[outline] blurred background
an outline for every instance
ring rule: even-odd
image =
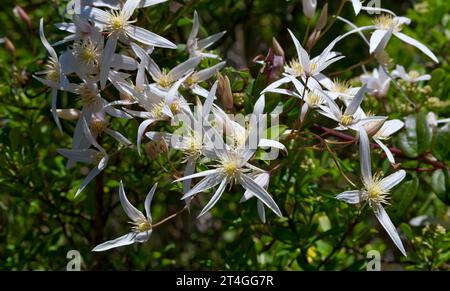
[[[259,223],[255,201],[239,205],[239,199],[243,192],[238,186],[228,190],[214,209],[200,219],[194,218],[210,194],[202,194],[195,200],[191,214],[186,212],[155,230],[149,242],[97,254],[90,251],[96,244],[128,232],[127,219],[118,202],[118,182],[123,180],[129,200],[142,208],[145,195],[156,181],[160,183],[153,202],[153,214],[155,222],[182,208],[179,185],[171,184],[173,171],[182,171],[181,154],[173,151],[153,157],[146,155],[140,157],[130,148],[113,157],[106,170],[75,200],[73,195],[89,169],[83,164],[67,171],[64,158],[56,153],[56,149],[70,147],[74,123],[63,122],[64,135],[59,132],[50,114],[50,91],[31,76],[42,69],[48,56],[38,37],[39,18],[44,18],[46,36],[52,44],[66,36],[52,25],[65,20],[66,1],[2,0],[0,4],[0,38],[4,39],[0,47],[0,270],[66,270],[68,250],[79,250],[83,259],[82,270],[173,270],[178,269],[201,270],[365,270],[367,250],[376,249],[382,253],[383,269],[449,270],[450,251],[448,174],[410,171],[405,182],[393,192],[393,206],[387,209],[407,244],[408,258],[401,258],[369,210],[363,211],[336,201],[333,197],[347,186],[327,152],[315,152],[305,147],[281,158],[282,168],[272,176],[269,191],[288,215],[282,220],[270,213],[266,224]],[[272,38],[276,37],[288,60],[295,56],[295,49],[287,32],[290,27],[299,38],[304,37],[307,21],[302,11],[302,1],[236,0],[172,0],[151,8],[138,10],[138,24],[181,45],[178,50],[156,50],[153,56],[161,67],[171,67],[188,57],[183,46],[191,29],[194,9],[198,11],[202,27],[201,34],[205,35],[227,30],[225,37],[214,47],[234,69],[228,68],[224,71],[231,76],[233,89],[244,105],[257,96],[248,86],[265,88],[267,81],[259,79],[261,66],[253,60],[264,58],[272,46]],[[430,92],[412,97],[426,110],[450,118],[450,68],[448,63],[450,32],[450,2],[446,0],[402,1],[381,1],[383,7],[412,18],[412,25],[404,29],[408,34],[426,44],[440,59],[440,65],[433,64],[415,48],[393,39],[388,48],[389,56],[407,68],[431,74]],[[347,57],[330,68],[334,73],[343,70],[368,57],[368,48],[358,37],[354,36],[335,47]],[[397,93],[392,92],[387,100],[366,101],[375,110],[387,101],[399,108],[391,117],[401,117],[411,113]],[[312,51],[312,55],[317,54],[338,35],[349,29],[338,20]],[[351,149],[339,154],[343,168],[356,181],[360,168]],[[360,25],[370,24],[370,17],[362,12],[356,19],[351,4],[347,3],[340,15]],[[134,141],[138,125],[137,120],[127,122],[115,122],[113,126]],[[355,78],[364,72],[357,66],[353,71],[342,72],[341,78]],[[410,219],[423,216],[431,223],[427,226],[410,224]],[[77,102],[64,95],[58,108],[67,108]],[[341,1],[333,0],[328,3],[329,15],[335,14]],[[390,166],[377,157],[375,161],[380,169],[387,170]],[[416,167],[417,161],[405,161],[405,166]],[[449,165],[448,151],[441,161]],[[280,100],[280,96],[273,96],[273,105]],[[319,9],[326,3],[318,0]]]

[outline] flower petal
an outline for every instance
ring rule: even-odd
[[[374,140],[380,147],[385,153],[388,159],[391,164],[395,164],[395,160],[393,155],[389,148],[380,140],[376,138],[374,138]]]
[[[404,256],[406,256],[406,252],[396,229],[385,210],[382,206],[378,204],[378,205],[375,206],[374,211],[375,215],[392,240]]]
[[[362,191],[358,190],[350,190],[352,191],[347,191],[343,192],[336,196],[336,199],[346,202],[350,204],[357,204],[362,202]]]
[[[382,186],[383,190],[388,191],[394,187],[402,181],[405,177],[406,176],[406,172],[404,170],[400,170],[386,177],[380,181],[380,186],[381,188]]]
[[[155,192],[157,187],[158,183],[155,183],[147,195],[144,204],[147,218],[147,222],[152,223],[151,209],[151,203]]]
[[[129,201],[126,196],[124,189],[123,182],[121,181],[120,180],[119,193],[120,202],[124,211],[130,219],[134,222],[145,220],[145,217],[142,212],[135,208]]]
[[[144,120],[140,125],[138,129],[137,139],[137,143],[136,145],[139,156],[141,153],[141,148],[140,150],[142,137],[144,134],[144,133],[148,126],[155,122],[155,119],[146,119],[148,120]]]
[[[166,39],[158,35],[143,28],[136,26],[130,25],[126,27],[127,35],[131,38],[144,44],[156,47],[175,49],[178,47],[173,43]]]
[[[198,218],[205,214],[207,212],[217,203],[224,191],[227,184],[227,180],[225,179],[223,180],[222,180],[219,186],[214,194],[207,204],[202,210],[201,213],[196,217]]]
[[[105,251],[114,248],[122,246],[124,246],[132,244],[135,242],[136,234],[137,233],[131,232],[129,233],[113,240],[107,241],[103,243],[96,246],[92,251],[97,252]]]
[[[423,44],[416,40],[400,32],[396,32],[393,34],[403,41],[413,46],[414,46],[420,50],[434,61],[434,62],[439,63],[439,61],[435,54]]]
[[[360,137],[359,142],[360,159],[361,173],[365,184],[370,184],[372,181],[371,161],[370,152],[370,144],[368,136],[366,131],[364,127],[360,127],[359,134]]]
[[[244,174],[240,174],[238,178],[242,186],[246,189],[250,191],[260,200],[268,207],[277,215],[281,217],[283,215],[282,214],[279,208],[273,199],[266,190],[259,185],[252,179],[248,176]]]

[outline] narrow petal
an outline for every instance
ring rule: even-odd
[[[252,179],[248,176],[244,174],[239,175],[239,180],[242,186],[246,189],[250,191],[260,200],[276,214],[281,217],[283,215],[282,214],[279,208],[273,199],[265,189],[260,186]]]
[[[261,200],[257,200],[257,208],[258,214],[260,219],[263,224],[266,223],[266,218],[265,213],[264,204]]]
[[[356,111],[357,111],[361,104],[365,94],[367,91],[367,86],[366,84],[362,87],[361,87],[350,103],[346,109],[344,113],[346,115],[354,115]]]
[[[383,190],[388,191],[394,187],[402,181],[405,177],[406,176],[406,172],[404,170],[400,170],[386,177],[380,181],[380,186],[381,188],[382,186]]]
[[[216,98],[216,94],[218,86],[218,81],[216,81],[213,85],[204,103],[202,112],[202,116],[203,118],[207,118],[211,110],[213,103]]]
[[[201,217],[203,215],[207,212],[217,203],[224,191],[227,184],[227,180],[225,178],[220,184],[213,196],[207,204],[202,210],[200,214],[199,214],[197,218]]]
[[[351,0],[352,2],[353,7],[355,12],[355,15],[358,15],[362,7],[362,5],[360,1],[361,0]]]
[[[57,152],[63,156],[74,161],[79,162],[88,163],[92,163],[94,159],[94,157],[96,157],[98,153],[98,151],[91,149],[62,149],[57,149]]]
[[[59,130],[62,132],[62,128],[59,117],[57,113],[57,108],[56,110],[57,104],[57,100],[58,90],[56,89],[52,89],[52,114],[56,124]]]
[[[198,34],[199,28],[199,22],[198,15],[197,11],[194,11],[193,26],[187,42],[187,46],[190,47],[193,45],[196,40]]]
[[[47,40],[44,33],[43,24],[43,18],[41,18],[40,21],[40,26],[39,30],[41,42],[42,42],[44,46],[47,50],[51,57],[56,61],[58,60],[58,56],[55,50],[54,49]]]
[[[220,171],[217,169],[213,169],[209,170],[206,170],[198,173],[183,177],[172,182],[178,182],[183,181],[187,179],[192,179],[207,176],[215,174],[216,174]]]
[[[375,215],[392,240],[404,256],[406,256],[406,252],[396,229],[385,210],[381,205],[377,205],[374,210]]]
[[[370,40],[370,46],[369,53],[371,54],[376,51],[385,35],[389,32],[388,31],[383,29],[376,29],[372,34]]]
[[[135,208],[129,201],[126,196],[124,189],[123,182],[121,181],[120,180],[119,193],[120,202],[124,211],[130,219],[134,222],[139,221],[144,219],[145,221],[145,217],[142,212]]]
[[[177,47],[175,44],[164,38],[158,35],[143,28],[136,26],[130,25],[126,28],[127,34],[130,38],[131,38],[144,44],[156,47],[167,48],[172,49],[176,49]]]
[[[194,70],[197,67],[201,60],[201,58],[197,57],[195,58],[191,58],[173,68],[168,74],[168,78],[171,80],[176,81],[186,74],[187,73]]]
[[[423,44],[416,40],[400,32],[396,32],[393,34],[403,41],[409,44],[414,46],[420,50],[434,61],[434,62],[439,63],[439,61],[435,54]]]
[[[158,183],[155,183],[147,195],[144,203],[147,219],[147,220],[150,224],[152,223],[151,208],[151,203],[155,192],[157,187]]]
[[[275,140],[267,139],[260,139],[258,146],[259,147],[268,147],[280,149],[286,152],[287,152],[287,148],[280,142]]]
[[[95,247],[92,251],[97,252],[105,251],[114,248],[122,246],[124,246],[132,244],[135,242],[136,234],[137,233],[131,232],[129,233],[113,240],[107,241]]]
[[[118,141],[118,142],[124,144],[122,145],[128,146],[132,144],[132,142],[120,133],[120,132],[106,128],[105,131],[106,133]]]
[[[124,17],[125,19],[129,19],[132,15],[137,7],[141,1],[142,0],[127,0],[124,5],[123,7]]]
[[[224,32],[220,32],[207,37],[208,38],[203,39],[198,41],[197,45],[199,50],[207,49],[215,43],[226,34],[226,31],[222,31]]]
[[[203,70],[199,71],[194,74],[199,83],[207,80],[213,76],[219,71],[226,65],[226,64],[225,60],[224,62],[221,62],[213,66]]]
[[[79,187],[75,195],[75,199],[77,197],[93,179],[100,173],[103,169],[102,169],[98,167],[94,167],[83,181]]]
[[[264,113],[265,103],[265,96],[263,93],[258,99],[254,105],[253,114],[258,115],[260,115]]]
[[[299,60],[301,64],[304,69],[309,69],[310,67],[310,59],[308,54],[304,48],[302,46],[299,41],[292,32],[292,31],[288,29],[288,31],[293,41],[296,48]]]
[[[400,120],[396,119],[392,120],[390,120],[386,121],[378,132],[377,131],[377,136],[381,136],[386,138],[391,136],[393,134],[398,131],[402,128],[404,127],[404,122]]]
[[[357,204],[362,202],[362,191],[358,190],[350,190],[352,191],[347,191],[343,192],[336,196],[336,199],[346,202],[350,204]]]
[[[147,119],[141,123],[138,129],[137,139],[137,143],[136,145],[139,156],[141,153],[141,149],[140,149],[142,137],[144,134],[148,126],[155,122],[155,119]]]
[[[374,141],[379,145],[381,149],[385,152],[386,156],[391,164],[395,164],[395,160],[393,155],[389,148],[385,145],[384,144],[381,140],[374,138]]]
[[[370,184],[372,181],[371,161],[370,152],[370,144],[368,136],[366,130],[362,127],[360,127],[359,135],[360,135],[359,145],[360,157],[361,173],[363,177],[363,179],[366,184]]]
[[[100,80],[101,88],[103,89],[105,88],[108,77],[112,59],[116,49],[118,39],[116,35],[111,35],[108,39],[106,43],[105,50],[104,48],[103,54],[100,72]]]
[[[185,200],[192,196],[196,194],[207,190],[214,187],[223,181],[227,179],[218,174],[214,174],[208,176],[203,179],[198,183],[181,198],[181,200]]]
[[[184,172],[184,176],[189,176],[193,174],[194,174],[195,170],[196,163],[195,159],[189,159],[187,162]],[[183,181],[183,194],[184,194],[188,193],[191,188],[191,179],[188,179]],[[186,203],[189,200],[185,200]]]

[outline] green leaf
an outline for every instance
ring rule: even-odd
[[[450,161],[450,126],[446,125],[438,130],[434,136],[433,138],[432,145],[432,152],[435,157],[439,160],[446,163],[446,162]]]
[[[450,183],[449,174],[448,170],[444,170],[440,169],[434,172],[432,176],[432,184],[431,184],[433,191],[442,201],[448,205],[450,205]]]
[[[426,112],[422,112],[414,116],[407,116],[405,124],[405,130],[399,134],[399,146],[402,151],[406,156],[411,157],[416,157],[428,150],[431,144],[432,138],[432,129],[428,124],[426,118]]]

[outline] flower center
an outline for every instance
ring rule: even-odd
[[[170,109],[174,115],[175,114],[178,113],[180,109],[180,105],[179,102],[172,102],[170,105]]]
[[[309,102],[307,103],[313,107],[317,107],[320,104],[322,103],[322,98],[317,94],[312,92],[308,94],[308,97],[306,101]]]
[[[51,81],[58,82],[60,77],[58,61],[50,57],[46,66],[47,69],[46,74],[47,79]]]
[[[144,232],[149,230],[152,229],[152,226],[148,221],[144,220],[142,221],[132,223],[135,225],[132,228],[133,231],[136,232]]]
[[[227,161],[222,164],[222,166],[223,172],[229,177],[235,177],[235,176],[239,171],[239,165],[234,161]]]
[[[160,118],[162,117],[163,109],[165,105],[165,103],[166,102],[162,101],[160,103],[153,105],[153,106],[150,112],[155,118]]]
[[[341,116],[340,123],[345,126],[346,126],[352,123],[354,119],[355,118],[351,115],[345,115],[345,114]]]
[[[107,127],[108,123],[106,120],[103,120],[96,118],[91,121],[89,126],[94,136],[97,136],[101,134]]]
[[[381,174],[378,173],[374,175],[373,180],[370,184],[366,185],[366,193],[367,197],[365,197],[371,207],[372,207],[376,204],[388,204],[389,196],[389,192],[383,189],[380,182],[381,180]]]
[[[97,47],[92,41],[88,40],[86,40],[80,43],[75,43],[73,48],[74,54],[77,58],[79,60],[84,63],[89,65],[93,65],[97,66],[99,63],[101,57],[101,53]]]
[[[199,80],[198,77],[191,75],[185,82],[185,84],[189,87],[191,87],[198,83]]]
[[[299,61],[295,59],[293,60],[291,60],[285,68],[286,73],[297,77],[302,75],[303,73],[303,68]]]
[[[410,71],[408,74],[411,80],[413,81],[417,79],[419,76],[420,78],[420,75],[418,71],[412,70],[414,71]]]
[[[343,81],[336,79],[334,80],[333,81],[333,91],[340,93],[346,93],[351,87],[350,83],[347,81]]]
[[[374,22],[373,20],[375,26],[379,29],[389,30],[393,26],[395,31],[399,31],[403,28],[400,26],[402,26],[396,18],[391,15],[388,15],[386,14],[379,17],[375,18]]]
[[[108,21],[107,30],[111,32],[109,33],[115,33],[113,32],[120,33],[124,33],[126,29],[127,26],[132,23],[136,22],[135,20],[133,21],[129,21],[126,17],[124,11],[119,11],[111,10],[109,13],[109,17]]]
[[[172,83],[171,77],[170,79],[168,75],[163,69],[163,73],[161,77],[159,78],[158,83],[161,87],[165,88],[169,88]]]
[[[83,106],[88,106],[96,104],[99,100],[97,95],[97,91],[92,88],[91,88],[85,84],[81,84],[75,91],[78,96],[79,94],[79,100]]]

